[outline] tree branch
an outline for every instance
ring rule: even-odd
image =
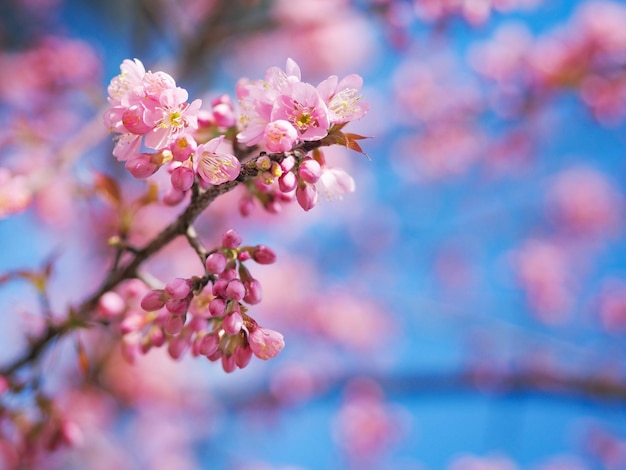
[[[257,157],[243,164],[239,175],[235,180],[211,187],[203,192],[194,192],[188,206],[171,224],[166,227],[153,239],[142,248],[135,251],[132,258],[124,265],[114,266],[97,290],[83,301],[77,308],[70,308],[70,314],[67,320],[60,324],[49,324],[41,335],[31,341],[27,350],[15,360],[0,369],[0,375],[8,376],[30,363],[37,361],[55,339],[78,327],[86,325],[97,306],[102,295],[118,286],[123,281],[137,277],[137,270],[143,263],[179,236],[184,236],[197,218],[215,199],[257,176],[259,171],[256,166]],[[290,155],[302,159],[307,152],[321,146],[321,142],[306,142],[289,152],[268,154],[272,160],[280,162]]]

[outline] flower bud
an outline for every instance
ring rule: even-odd
[[[222,237],[222,246],[231,249],[235,249],[241,245],[242,241],[241,236],[233,229],[229,229]]]
[[[179,204],[183,200],[185,196],[185,192],[178,190],[174,188],[170,188],[166,193],[163,198],[163,202],[167,205],[172,206]]]
[[[180,359],[189,346],[190,334],[190,330],[186,330],[186,331],[175,337],[170,340],[168,347],[168,353],[172,358],[176,360]]]
[[[236,301],[241,301],[246,293],[245,287],[242,282],[238,279],[232,279],[228,284],[225,292],[228,298],[232,299]]]
[[[311,158],[307,158],[301,162],[298,170],[298,174],[301,179],[306,182],[312,184],[316,183],[319,179],[321,175],[322,170],[320,164],[316,160]]]
[[[226,308],[226,304],[222,298],[216,297],[210,301],[209,306],[209,313],[214,317],[221,317],[224,313]]]
[[[283,160],[280,165],[283,170],[284,173],[289,172],[295,165],[295,158],[291,155],[290,155],[283,159]]]
[[[260,303],[262,299],[262,287],[259,281],[254,278],[252,281],[245,283],[246,290],[246,294],[243,299],[247,304],[254,305]]]
[[[230,335],[234,335],[238,334],[243,326],[243,318],[239,312],[235,311],[225,317],[223,323],[223,327],[226,333]]]
[[[154,128],[146,123],[143,118],[144,110],[142,106],[136,105],[131,105],[122,113],[122,123],[128,132],[139,135],[145,134]]]
[[[220,278],[213,284],[212,293],[215,296],[225,297],[226,295],[225,291],[229,281],[225,279]]]
[[[261,359],[266,360],[275,357],[284,348],[284,340],[283,335],[273,330],[258,327],[249,333],[248,340],[249,344],[255,356]]]
[[[236,370],[236,364],[234,355],[222,355],[222,365],[223,369],[226,373],[230,373]]]
[[[170,146],[170,150],[172,153],[173,159],[177,161],[186,161],[190,156],[197,148],[197,144],[194,138],[190,136],[186,135],[175,140]]]
[[[192,287],[191,283],[188,279],[180,278],[175,278],[175,279],[167,283],[164,290],[170,298],[179,300],[184,299],[191,293],[191,289]]]
[[[179,334],[183,330],[184,324],[184,320],[185,322],[184,316],[178,315],[170,315],[165,323],[165,330],[168,334],[173,335]]]
[[[283,192],[288,192],[292,191],[296,188],[297,184],[297,179],[296,175],[292,172],[285,172],[278,180],[279,189]]]
[[[184,299],[171,299],[165,302],[165,307],[170,313],[174,315],[184,315],[188,310],[190,303],[189,297]]]
[[[317,203],[318,198],[318,194],[316,188],[311,184],[299,185],[296,191],[296,198],[300,206],[306,211],[311,210]]]
[[[136,178],[142,179],[147,178],[156,172],[160,168],[160,164],[158,164],[152,161],[152,156],[149,154],[140,154],[136,156],[127,160],[125,164],[126,169]]]
[[[241,346],[236,349],[234,354],[235,358],[236,365],[240,368],[246,367],[249,363],[252,357],[253,353],[250,347],[246,346]]]
[[[271,264],[276,261],[276,257],[275,253],[271,249],[264,245],[258,245],[254,251],[253,250],[252,256],[255,261],[260,264]]]
[[[182,192],[189,190],[193,185],[195,179],[195,175],[194,171],[190,168],[184,165],[173,169],[170,178],[172,186],[175,189]]]
[[[239,211],[242,216],[246,217],[250,215],[254,209],[254,199],[247,195],[241,198],[238,205]]]
[[[120,315],[125,311],[126,307],[126,302],[122,298],[117,292],[109,291],[102,295],[99,300],[98,307],[98,313],[102,316],[107,318],[111,318],[116,317]]]
[[[208,357],[215,353],[218,349],[219,345],[219,340],[216,334],[208,334],[201,339],[199,349],[200,354]]]
[[[125,317],[120,323],[120,330],[124,335],[130,333],[135,332],[139,330],[143,327],[144,323],[144,319],[142,315],[137,312],[132,312]]]
[[[158,310],[164,307],[166,299],[166,297],[163,290],[151,290],[145,295],[141,301],[140,305],[142,309],[149,312]]]

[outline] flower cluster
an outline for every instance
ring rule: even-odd
[[[248,306],[260,303],[262,296],[261,284],[250,273],[244,263],[251,259],[260,264],[272,264],[276,257],[273,251],[264,245],[252,246],[241,246],[241,237],[233,229],[223,234],[221,247],[212,251],[206,258],[204,276],[188,278],[177,278],[169,282],[161,289],[148,289],[142,281],[134,280],[126,284],[123,292],[108,292],[100,301],[100,314],[109,318],[120,318],[120,328],[123,335],[125,357],[131,362],[138,353],[145,353],[154,347],[167,345],[170,356],[175,359],[179,359],[188,348],[194,356],[202,355],[213,361],[221,360],[224,370],[230,372],[246,366],[253,355],[266,360],[277,355],[284,346],[283,336],[279,333],[259,326],[256,321],[247,314]]]
[[[287,59],[285,71],[275,66],[268,69],[263,80],[250,81],[240,80],[236,91],[241,110],[239,121],[241,130],[237,135],[238,141],[248,146],[257,145],[272,153],[288,152],[302,144],[331,138],[330,143],[340,143],[349,148],[361,151],[354,141],[363,137],[357,135],[341,133],[342,128],[349,122],[364,117],[370,106],[361,100],[362,78],[356,74],[349,75],[341,80],[336,76],[331,76],[316,86],[302,81],[300,69],[293,60]],[[345,171],[327,166],[323,153],[317,148],[312,155],[305,155],[301,158],[288,157],[279,162],[273,161],[267,156],[257,161],[257,168],[263,173],[249,186],[250,194],[242,200],[240,208],[243,214],[249,213],[253,199],[260,200],[264,208],[272,212],[280,211],[281,203],[296,199],[303,209],[309,210],[316,205],[319,191],[331,196],[339,196],[354,190],[354,181]]]
[[[123,161],[131,174],[138,178],[148,178],[165,164],[169,164],[172,188],[167,200],[172,203],[178,203],[194,183],[196,174],[202,186],[217,185],[235,179],[240,172],[240,161],[223,147],[223,135],[199,144],[196,138],[200,126],[233,126],[235,121],[232,105],[227,98],[220,98],[214,102],[212,112],[201,112],[201,100],[197,99],[189,103],[187,90],[177,86],[174,79],[165,72],[147,72],[139,59],[126,60],[120,65],[121,73],[112,79],[108,88],[110,107],[104,115],[105,123],[111,132],[119,134],[112,154],[119,160]],[[142,152],[143,147],[153,151]]]
[[[368,104],[361,101],[362,78],[356,74],[349,75],[339,82],[338,76],[331,76],[316,87],[309,83],[302,82],[300,68],[292,59],[288,59],[285,72],[277,67],[272,67],[267,70],[264,80],[249,81],[240,79],[237,89],[237,95],[241,109],[239,121],[242,129],[237,136],[238,140],[247,145],[255,145],[261,143],[271,152],[287,152],[300,142],[320,140],[326,136],[333,125],[339,125],[361,118],[369,108]]]

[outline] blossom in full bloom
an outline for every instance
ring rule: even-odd
[[[126,161],[140,152],[142,142],[150,149],[162,150],[198,128],[198,115],[202,100],[195,100],[189,104],[187,91],[177,86],[174,79],[165,72],[146,72],[142,62],[135,58],[133,61],[125,60],[120,67],[121,73],[112,79],[108,88],[110,108],[104,113],[104,122],[111,132],[119,134],[113,154],[121,161]]]
[[[331,124],[339,124],[359,119],[365,115],[369,109],[369,104],[361,100],[360,89],[362,88],[363,80],[359,75],[352,74],[339,81],[337,76],[331,76],[318,85],[317,89],[328,106],[329,117]]]
[[[287,84],[284,94],[280,95],[274,104],[271,115],[272,121],[282,119],[290,122],[298,132],[300,141],[309,141],[318,140],[326,136],[329,130],[330,122],[326,104],[315,87],[310,84],[301,82],[296,82]]]
[[[211,140],[205,144],[199,145],[195,153],[195,158],[196,170],[199,176],[208,184],[217,185],[234,180],[239,174],[241,167],[240,163],[235,156],[225,153],[218,153],[218,148],[225,138],[221,136]]]

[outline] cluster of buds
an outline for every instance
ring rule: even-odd
[[[266,211],[274,213],[280,212],[283,204],[296,200],[305,211],[312,209],[318,202],[320,193],[326,195],[329,199],[340,198],[345,194],[355,191],[355,184],[353,178],[346,172],[339,168],[328,167],[323,151],[316,149],[309,154],[290,155],[278,162],[273,160],[266,153],[257,159],[256,165],[260,172],[259,176],[247,184],[248,191],[240,201],[239,211],[245,216],[249,215],[253,208],[255,199],[259,201]]]
[[[176,360],[188,350],[195,356],[204,356],[213,361],[220,360],[225,371],[230,372],[246,366],[254,355],[262,359],[274,358],[284,347],[284,339],[280,333],[259,326],[255,320],[247,314],[248,306],[260,303],[262,296],[261,284],[250,273],[244,263],[251,259],[260,264],[272,264],[276,258],[274,252],[264,245],[252,246],[241,246],[242,240],[237,232],[230,230],[223,235],[221,246],[206,256],[204,276],[186,279],[177,278],[167,283],[163,289],[147,290],[134,284],[123,301],[116,300],[119,308],[110,308],[115,304],[107,295],[120,296],[115,293],[108,293],[101,303],[101,312],[109,311],[108,317],[123,314],[120,326],[124,339],[126,359],[132,360],[138,352],[145,353],[154,347],[167,346],[169,355]]]

